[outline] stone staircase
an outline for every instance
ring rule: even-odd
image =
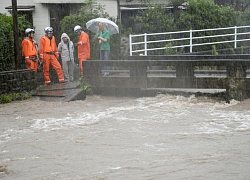
[[[79,85],[75,82],[68,82],[66,83],[59,83],[53,84],[46,86],[42,86],[36,89],[34,93],[33,91],[33,96],[37,96],[40,97],[41,100],[48,101],[61,101],[66,102],[78,100],[84,100],[86,97],[86,93],[83,89],[78,87]]]

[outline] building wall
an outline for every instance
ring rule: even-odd
[[[38,3],[34,3],[33,0],[23,0],[17,2],[17,6],[22,6],[33,5],[35,6],[35,10],[33,12],[33,23],[35,30],[35,38],[34,38],[38,43],[40,38],[44,33],[44,29],[45,27],[50,25],[50,19],[47,6],[43,4]],[[10,15],[8,11],[4,8],[12,5],[11,1],[1,1],[0,6],[0,13],[3,13],[7,15]]]
[[[97,0],[97,3],[105,6],[105,8],[104,6],[105,10],[109,15],[110,16],[114,18],[117,18],[118,14],[117,1],[118,0]]]
[[[51,3],[55,4],[66,3],[84,3],[84,0],[33,0],[34,3]]]
[[[50,16],[49,12],[48,5],[52,3],[83,3],[83,0],[24,0],[20,0],[17,2],[17,6],[27,6],[27,5],[31,6],[35,6],[35,10],[33,12],[33,23],[35,30],[35,36],[34,38],[38,43],[41,36],[44,35],[44,28],[48,26],[50,26]],[[105,6],[106,12],[112,17],[117,18],[117,0],[97,0],[97,3]],[[6,15],[10,15],[8,11],[4,8],[12,5],[11,1],[2,0],[0,4],[0,13],[5,13]]]
[[[110,14],[109,15],[115,18],[117,17],[117,0],[97,0],[97,3],[103,5],[105,5],[106,12]],[[49,3],[47,4],[55,3],[53,4],[62,3],[84,3],[84,0],[33,0],[33,2],[38,3]]]
[[[85,1],[83,0],[19,0],[17,3],[18,6],[23,5],[33,5],[35,6],[35,10],[33,12],[33,24],[36,32],[35,36],[35,40],[38,42],[40,38],[44,33],[44,28],[48,26],[50,26],[50,17],[49,12],[48,5],[53,3],[57,4],[58,3],[82,3]],[[118,13],[117,0],[97,0],[97,3],[103,5],[105,9],[105,10],[111,17],[116,18],[118,17]],[[12,5],[10,1],[5,0],[1,0],[0,7],[0,13],[4,13],[8,15],[10,15],[6,9],[4,8]],[[147,2],[147,0],[131,0],[133,1],[127,3],[126,0],[119,0],[121,6],[122,5],[128,5],[143,4],[143,2]],[[159,0],[155,3],[166,3],[166,0]],[[151,1],[149,0],[149,2],[153,2]]]
[[[35,11],[33,13],[33,24],[36,32],[35,34],[35,38],[34,38],[38,43],[41,36],[44,35],[44,28],[48,26],[50,26],[50,17],[49,12],[47,6],[48,5],[40,4],[36,4],[35,7]]]
[[[4,1],[0,3],[0,12],[3,14],[10,14],[7,12],[9,11],[4,8],[11,5],[11,1]]]
[[[169,2],[166,0],[129,0],[132,2],[128,2],[125,0],[120,0],[120,5],[138,5],[150,3],[151,4],[163,4]]]

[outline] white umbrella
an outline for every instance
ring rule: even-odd
[[[100,22],[102,22],[106,24],[106,27],[109,32],[110,32],[110,36],[111,35],[119,33],[119,27],[112,21],[106,18],[95,18],[97,19],[93,19],[87,22],[86,25],[87,29],[95,33],[97,33],[99,30],[99,26],[98,26]]]

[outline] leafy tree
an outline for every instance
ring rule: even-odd
[[[200,29],[214,28],[227,27],[239,25],[243,25],[244,21],[242,19],[242,15],[244,15],[240,12],[234,11],[231,7],[227,6],[220,6],[213,3],[209,1],[201,0],[190,0],[188,5],[187,7],[187,11],[182,13],[181,14],[176,25],[177,26],[179,30]]]
[[[1,23],[0,30],[0,42],[1,40],[0,47],[0,71],[2,71],[9,70],[14,68],[14,48],[13,29],[13,24],[12,17],[4,14],[0,14],[0,25]],[[19,42],[20,40],[20,47],[19,49],[21,53],[21,42],[23,38],[23,33],[26,28],[26,27],[30,27],[30,23],[26,21],[24,16],[19,16],[18,18],[19,38],[20,36]]]
[[[226,6],[230,6],[236,10],[236,11],[240,11],[244,12],[248,9],[250,4],[250,0],[214,0],[214,3],[220,5]]]
[[[0,24],[1,22],[0,31],[0,41],[1,39],[0,48],[0,69],[1,71],[11,69],[14,55],[14,50],[13,45],[14,47],[13,41],[13,34],[11,33],[12,27],[12,18],[2,14],[0,14]]]
[[[62,21],[61,22],[61,28],[62,32],[64,32],[68,34],[73,42],[77,42],[77,36],[74,32],[73,29],[75,25],[79,25],[83,28],[85,32],[89,34],[91,49],[91,58],[89,59],[99,59],[99,45],[97,39],[97,34],[90,31],[86,29],[86,24],[89,20],[100,17],[107,18],[115,22],[115,19],[110,18],[108,14],[104,11],[104,6],[101,5],[96,2],[96,0],[87,0],[82,6],[79,12],[75,14],[68,16],[64,17]],[[128,36],[129,32],[133,32],[132,31],[131,29],[127,30],[121,25],[120,21],[117,20],[116,23],[118,25],[120,33],[111,36],[111,51],[110,58],[115,60],[124,59],[124,57],[128,55],[127,51],[125,50],[127,45],[127,38],[124,38],[124,36]],[[76,47],[75,59],[78,63],[77,58],[77,49]]]
[[[151,5],[150,8],[141,11],[141,12],[138,16],[133,18],[133,20],[136,25],[133,31],[137,33],[157,33],[166,32],[181,31],[201,29],[206,29],[228,27],[243,25],[249,24],[249,13],[244,13],[239,11],[235,11],[232,7],[226,6],[220,6],[210,1],[202,0],[189,0],[185,10],[183,10],[176,8],[184,1],[180,0],[171,0],[169,6],[175,7],[171,11],[167,11],[164,5]],[[208,39],[198,39],[192,43],[202,43],[214,41],[219,41],[232,40],[233,37],[218,37],[220,38]],[[171,35],[163,35],[160,37],[152,36],[146,40],[148,41],[158,40],[156,38],[164,39],[181,38],[180,34],[175,34]],[[206,36],[213,35],[219,32],[196,32],[195,36]],[[199,51],[206,50],[210,50],[212,46],[200,46],[192,49],[195,51],[199,49]],[[221,44],[217,46],[218,49],[232,47],[232,43],[226,44]],[[152,47],[156,48],[159,46],[164,47],[161,42],[156,44],[148,44],[148,48]],[[174,46],[184,44],[188,44],[187,42],[179,41],[170,43]],[[139,47],[145,45],[137,45],[139,50],[143,48]],[[187,52],[184,47],[181,51]],[[143,41],[142,37],[137,37],[142,39],[139,41]],[[161,53],[164,55],[165,51],[160,52]],[[153,52],[148,52],[151,54],[156,54]],[[157,50],[157,54],[160,53]]]
[[[246,24],[246,20],[243,13],[238,11],[233,11],[235,10],[228,6],[220,6],[211,2],[203,0],[190,0],[186,11],[180,14],[180,16],[176,24],[176,29],[182,30],[199,29],[206,29],[219,28],[237,26]],[[219,41],[232,40],[233,36],[229,37],[224,37],[205,39],[197,39],[192,43],[204,43],[213,41]],[[219,31],[211,31],[209,32],[195,32],[197,33],[192,35],[197,36],[209,36],[214,35],[219,33]],[[195,51],[207,50],[211,49],[211,46],[204,46],[202,47],[200,46],[193,49]],[[229,43],[227,44],[221,44],[217,46],[218,49],[227,48],[231,48],[233,45]],[[228,34],[233,33],[229,29],[227,33],[224,29],[223,32]]]
[[[90,34],[89,35],[91,47],[91,59],[99,59],[99,51],[97,38],[97,34],[93,33],[90,31],[86,29],[86,24],[89,20],[100,17],[108,18],[109,17],[107,13],[105,12],[104,11],[104,7],[100,5],[94,0],[87,0],[82,6],[80,10],[77,14],[64,17],[64,18],[61,22],[61,27],[62,31],[68,34],[71,38],[73,42],[77,42],[77,36],[74,32],[73,29],[75,25],[80,25],[86,33]],[[112,40],[111,46],[113,43],[113,37],[115,36],[111,36]],[[75,54],[77,57],[77,52]]]
[[[150,7],[149,8],[145,10],[141,10],[138,16],[132,18],[129,20],[134,21],[133,33],[152,33],[161,32],[174,31],[174,17],[171,11],[167,10],[164,5],[160,5],[154,4],[155,5],[150,5]],[[159,39],[164,39],[162,38],[168,39],[172,37],[168,35],[164,35],[164,38],[163,36],[159,37],[151,36],[148,37],[147,41],[155,41]],[[157,47],[163,47],[166,45],[163,43],[159,43],[158,42]],[[136,48],[141,49],[145,45],[136,45]],[[134,40],[137,41],[144,41],[143,37],[138,37],[138,40]],[[148,44],[148,49],[155,46],[154,44]],[[149,54],[154,54],[154,52],[149,52]],[[162,54],[166,51],[162,50]],[[160,51],[156,52],[159,53],[159,52]]]
[[[148,9],[144,10],[141,10],[137,17],[133,18],[133,19],[135,26],[133,29],[133,31],[137,33],[140,32],[145,32],[149,33],[154,32],[161,32],[172,31],[173,29],[174,21],[172,13],[170,11],[166,10],[165,6],[154,4],[156,5],[151,5]]]

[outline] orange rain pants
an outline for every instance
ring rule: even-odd
[[[50,79],[50,64],[56,72],[58,77],[59,83],[64,82],[64,75],[62,70],[61,65],[58,60],[59,56],[55,39],[54,35],[50,38],[49,38],[45,35],[40,38],[40,58],[44,60],[43,65],[44,76],[45,84],[46,85],[50,84],[51,80]]]
[[[61,66],[59,62],[55,56],[56,55],[44,54],[43,57],[44,61],[43,66],[44,75],[45,85],[49,84],[51,82],[50,77],[50,64],[56,72],[59,80],[59,82],[64,82],[64,77],[63,72]]]

